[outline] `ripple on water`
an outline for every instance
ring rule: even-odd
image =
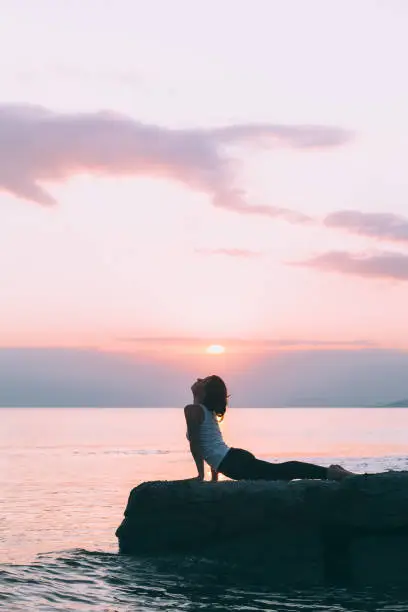
[[[42,612],[65,611],[114,612],[174,610],[219,612],[223,611],[320,612],[406,612],[408,608],[408,592],[393,590],[383,593],[370,589],[355,591],[343,589],[325,589],[295,590],[275,592],[263,585],[254,584],[241,575],[223,574],[214,564],[196,559],[173,559],[140,560],[114,554],[94,552],[79,549],[55,554],[42,554],[30,565],[3,565],[0,569],[0,610],[10,612],[26,610],[38,610]]]

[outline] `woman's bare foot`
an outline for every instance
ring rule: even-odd
[[[327,473],[327,479],[329,480],[333,480],[340,481],[349,476],[351,476],[355,475],[354,472],[347,470],[341,466],[339,465],[333,464],[329,466]]]

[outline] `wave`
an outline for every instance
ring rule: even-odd
[[[257,584],[242,573],[221,571],[219,566],[202,559],[181,557],[150,559],[137,559],[116,554],[77,549],[38,555],[35,561],[28,565],[0,565],[0,609],[8,612],[27,609],[48,612],[59,610],[82,610],[92,612],[112,611],[125,612],[132,610],[147,612],[168,610],[213,612],[226,611],[323,612],[354,612],[359,609],[368,612],[406,612],[408,605],[408,592],[390,590],[386,593],[370,589],[359,590],[341,589],[323,589],[272,591],[265,584]]]

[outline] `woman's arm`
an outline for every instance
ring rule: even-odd
[[[217,482],[218,480],[218,471],[211,467],[211,474],[212,478],[210,479],[214,482]]]
[[[188,438],[190,445],[190,450],[196,465],[199,479],[204,480],[205,475],[204,468],[204,462],[199,437],[199,428],[204,418],[201,406],[197,404],[190,404],[184,407],[184,411],[187,427]]]

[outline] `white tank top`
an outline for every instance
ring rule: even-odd
[[[230,449],[226,444],[223,439],[219,423],[214,413],[201,404],[204,417],[203,422],[201,423],[199,432],[201,447],[204,459],[213,469],[217,470],[225,456]]]

